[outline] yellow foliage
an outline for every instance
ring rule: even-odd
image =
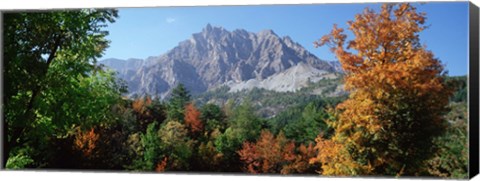
[[[361,14],[356,15],[354,21],[349,21],[348,25],[355,38],[347,42],[344,29],[334,26],[330,34],[323,37],[314,44],[318,46],[328,45],[335,54],[340,62],[345,73],[345,89],[351,92],[349,98],[330,112],[336,115],[336,120],[328,123],[334,128],[335,132],[331,139],[325,141],[322,137],[317,138],[316,148],[319,153],[311,162],[317,162],[322,164],[321,173],[325,175],[395,175],[399,174],[414,175],[423,173],[422,163],[429,157],[432,138],[440,133],[443,128],[444,121],[442,115],[445,111],[452,91],[444,86],[442,75],[443,67],[440,61],[434,57],[433,53],[425,49],[419,42],[418,33],[424,29],[425,14],[416,12],[416,8],[407,3],[401,4],[384,4],[378,13],[368,8]]]

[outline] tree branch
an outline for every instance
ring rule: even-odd
[[[37,84],[32,91],[32,97],[31,95],[29,102],[28,100],[27,108],[24,113],[23,119],[28,120],[29,120],[31,116],[31,112],[33,109],[33,105],[36,98],[39,94],[41,92],[42,86],[40,83],[42,81],[38,81]],[[55,37],[55,42],[51,49],[51,52],[48,58],[46,63],[47,65],[43,73],[39,78],[40,80],[46,77],[49,68],[53,60],[56,56],[56,54],[61,44],[61,35],[57,35],[56,39]],[[17,140],[23,135],[26,129],[26,127],[14,127],[12,136],[8,144],[9,148],[14,147],[20,144],[22,142]],[[7,154],[9,153],[5,153],[3,154]]]

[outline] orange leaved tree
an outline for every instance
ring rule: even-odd
[[[251,173],[279,173],[283,174],[304,173],[314,173],[316,164],[310,164],[309,160],[317,154],[312,144],[311,143],[308,147],[302,144],[297,149],[294,142],[286,138],[281,131],[276,137],[267,130],[263,130],[259,138],[256,143],[244,142],[242,149],[238,151],[238,153],[245,166],[244,170]]]
[[[444,71],[440,61],[434,57],[433,53],[420,44],[418,33],[425,29],[425,14],[417,12],[415,7],[407,3],[402,4],[384,4],[379,13],[367,8],[363,13],[355,16],[355,21],[348,21],[348,28],[353,34],[354,38],[348,41],[343,29],[334,25],[332,32],[314,43],[318,46],[328,45],[339,60],[345,73],[345,89],[350,92],[349,98],[337,106],[334,112],[335,120],[330,120],[328,124],[336,131],[330,139],[316,138],[319,155],[310,161],[323,163],[321,173],[325,175],[421,175],[426,174],[426,166],[425,162],[434,152],[433,138],[441,133],[444,128],[444,120],[442,116],[446,112],[451,90],[444,85]]]
[[[96,147],[97,142],[99,138],[99,134],[95,132],[94,128],[92,128],[88,131],[80,131],[80,129],[78,129],[74,139],[74,149],[80,150],[82,152],[83,156],[87,157],[91,156],[94,151],[94,150]]]
[[[282,132],[276,137],[268,131],[264,130],[261,133],[260,137],[256,143],[244,142],[242,149],[237,153],[240,155],[240,159],[245,163],[245,170],[251,173],[278,173],[281,168],[281,163],[283,160],[283,147],[287,144],[287,140]]]
[[[191,133],[195,133],[203,130],[203,124],[200,118],[201,113],[200,113],[193,103],[187,103],[187,105],[185,107],[185,113],[184,118],[186,126],[190,129]]]

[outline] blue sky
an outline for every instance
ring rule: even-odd
[[[119,8],[119,18],[106,29],[111,33],[107,38],[111,40],[110,46],[106,51],[103,58],[118,58],[122,59],[135,58],[145,59],[150,56],[158,56],[177,46],[179,42],[190,38],[193,33],[199,32],[209,23],[213,26],[221,26],[230,31],[237,29],[243,29],[253,32],[258,32],[265,29],[272,29],[278,36],[289,36],[318,57],[325,60],[337,60],[327,47],[313,48],[313,42],[331,31],[333,23],[345,28],[347,20],[353,20],[355,14],[361,13],[366,6],[379,11],[381,4],[359,3],[357,4],[326,4],[304,5],[231,6],[181,7],[135,8]],[[420,12],[428,13],[426,24],[431,26],[420,34],[421,43],[426,45],[446,66],[450,75],[465,75],[468,71],[468,2],[432,2],[421,4],[414,4]]]

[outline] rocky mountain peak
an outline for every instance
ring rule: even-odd
[[[210,25],[212,24],[206,24],[208,25],[204,28],[202,30],[201,34],[202,34],[204,38],[218,38],[225,35],[231,33],[222,27],[218,27]]]
[[[269,29],[266,29],[261,31],[256,35],[265,37],[268,36],[276,36],[278,37],[277,33],[276,35],[275,32],[273,30]]]
[[[147,62],[133,73],[129,71],[129,76],[123,76],[128,83],[130,93],[139,95],[146,94],[159,96],[163,98],[168,97],[171,90],[176,84],[181,83],[194,94],[203,92],[224,85],[252,80],[261,81],[278,74],[298,65],[312,67],[308,71],[317,72],[321,71],[334,73],[335,69],[327,62],[319,59],[289,37],[280,37],[272,30],[263,30],[257,33],[253,33],[242,29],[228,31],[222,27],[217,27],[207,24],[201,32],[193,34],[189,40],[184,41],[163,55],[150,57]],[[273,81],[267,87],[278,88],[276,81],[281,79],[268,79]],[[280,77],[287,77],[295,71],[288,71]],[[294,90],[303,84],[297,84],[287,90]],[[314,73],[305,75],[321,75]]]
[[[210,23],[207,23],[207,24],[203,31],[211,31],[212,27]]]

